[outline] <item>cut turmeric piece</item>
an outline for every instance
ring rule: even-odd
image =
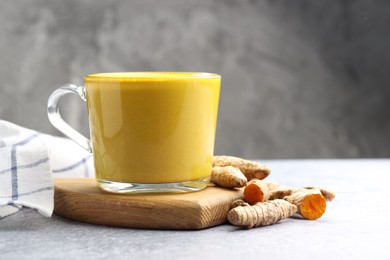
[[[299,205],[298,209],[299,209],[301,215],[305,218],[311,220],[317,219],[321,217],[326,210],[326,200],[323,196],[322,194],[309,194],[304,197],[304,198],[300,203],[295,205]]]
[[[268,200],[269,198],[269,192],[267,184],[264,181],[256,179],[253,179],[249,182],[248,182],[244,190],[243,194],[245,201],[251,204],[255,204],[258,202],[263,202]]]
[[[326,198],[324,197],[322,192],[325,193],[329,200],[331,200],[336,196],[333,192],[320,188],[308,187],[310,188],[298,188],[282,185],[276,183],[270,182],[266,182],[269,190],[270,200],[277,199],[283,199],[297,206],[298,210],[297,213],[301,215],[305,218],[311,220],[318,219],[325,213],[326,209]]]
[[[248,181],[252,179],[256,178],[261,180],[267,177],[270,173],[270,168],[258,162],[243,159],[238,157],[228,156],[214,156],[213,159],[213,167],[218,166],[224,167],[225,166],[232,166],[240,169],[241,171],[246,177]]]

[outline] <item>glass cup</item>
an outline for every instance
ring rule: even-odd
[[[53,126],[93,154],[96,179],[99,187],[106,191],[117,193],[186,192],[199,190],[206,187],[210,179],[216,129],[221,78],[218,74],[185,72],[126,72],[122,73],[104,73],[88,75],[84,79],[84,86],[69,84],[63,85],[52,93],[48,101],[48,117]],[[85,137],[68,125],[61,117],[58,104],[62,96],[69,93],[76,94],[86,102],[89,118],[90,140]]]

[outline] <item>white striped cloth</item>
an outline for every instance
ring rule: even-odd
[[[50,217],[53,211],[53,200],[54,196],[53,177],[94,177],[93,163],[91,155],[72,141],[64,138],[56,137],[44,134],[18,126],[9,122],[0,120],[0,218],[14,213],[24,206],[37,209],[39,213],[45,216]]]

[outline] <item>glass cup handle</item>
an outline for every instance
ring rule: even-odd
[[[53,126],[63,133],[82,147],[89,152],[92,153],[92,148],[90,140],[71,127],[69,124],[64,121],[60,114],[59,107],[58,105],[61,97],[67,94],[75,94],[80,97],[84,101],[86,101],[86,96],[85,87],[72,84],[65,84],[60,87],[53,92],[50,96],[48,100],[47,111],[49,120]]]

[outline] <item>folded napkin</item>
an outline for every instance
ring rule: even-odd
[[[53,177],[94,177],[92,157],[89,153],[70,140],[63,138],[51,136],[18,126],[9,122],[0,120],[0,218],[14,213],[24,206],[37,209],[39,213],[50,218],[54,208],[53,200],[54,196]]]

